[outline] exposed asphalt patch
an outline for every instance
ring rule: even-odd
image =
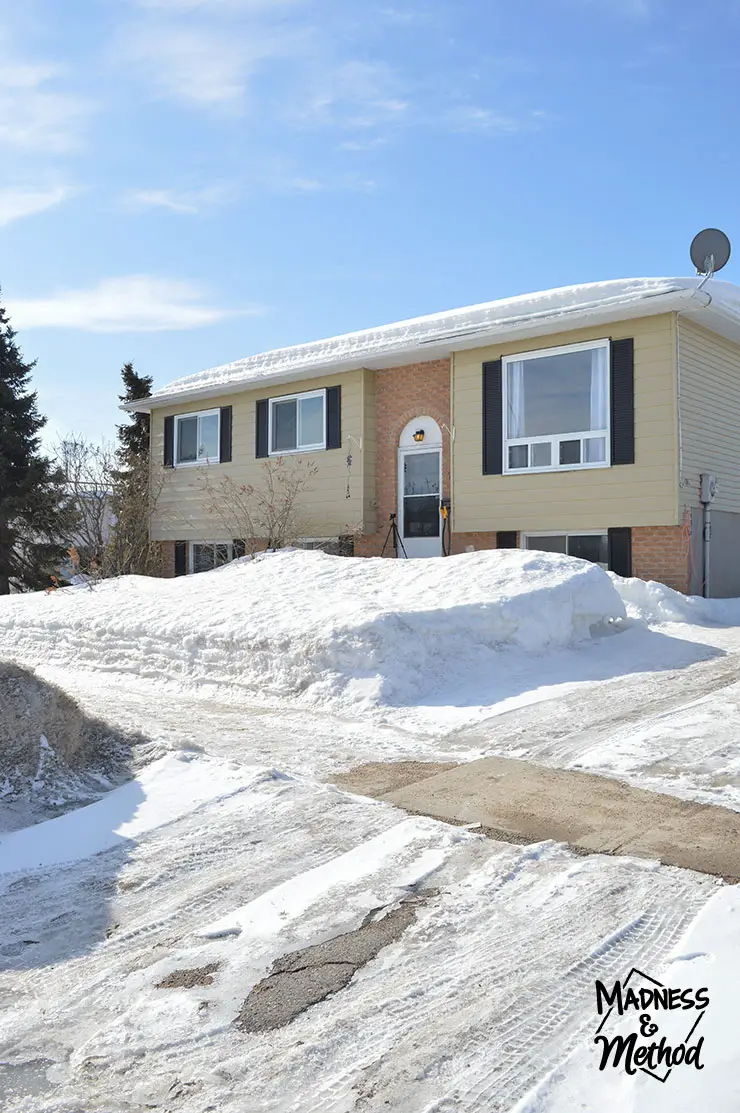
[[[332,782],[351,792],[376,798],[387,793],[454,768],[458,762],[426,762],[410,760],[388,762],[369,762],[341,772],[330,778]]]
[[[156,984],[156,988],[192,988],[198,986],[207,986],[213,983],[213,974],[220,968],[220,963],[213,963],[202,967],[174,971],[169,974],[160,982]]]
[[[328,941],[289,953],[276,960],[269,974],[252,989],[235,1021],[237,1027],[246,1032],[259,1032],[283,1027],[305,1010],[346,986],[357,971],[375,957],[385,947],[398,940],[416,918],[416,909],[434,894],[428,889],[408,899],[379,919],[366,921],[356,930],[339,935]]]

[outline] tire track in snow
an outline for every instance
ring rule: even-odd
[[[466,903],[463,885],[446,897],[459,907],[459,917],[448,905],[421,915],[419,925],[362,972],[344,992],[314,1009],[313,1027],[302,1023],[300,1036],[319,1046],[329,1076],[296,1101],[284,1107],[273,1093],[265,1110],[289,1109],[303,1113],[345,1113],[350,1108],[374,1113],[393,1108],[430,1113],[486,1113],[508,1109],[555,1063],[564,1057],[591,1022],[595,977],[615,978],[635,964],[655,968],[715,888],[713,882],[671,870],[649,871],[626,860],[602,859],[585,871],[590,881],[566,898],[566,877],[573,872],[573,859],[557,847],[540,857],[498,863],[503,874]],[[539,909],[530,906],[539,888],[552,888],[552,900]],[[491,897],[489,922],[480,919],[487,897]],[[265,1084],[260,1072],[249,1079],[252,1084]],[[612,925],[621,921],[626,927],[615,935]],[[328,1069],[335,1062],[344,1062],[344,1069]]]
[[[546,999],[529,999],[522,1011],[520,999],[515,1023],[502,1047],[503,1070],[491,1068],[482,1054],[478,1063],[456,1082],[454,1102],[447,1098],[429,1107],[425,1113],[441,1113],[463,1109],[472,1113],[489,1113],[506,1110],[573,1049],[581,1036],[594,1027],[593,1012],[582,1011],[580,1023],[571,1010],[580,1010],[584,1000],[593,995],[596,978],[609,983],[624,975],[633,966],[655,968],[680,938],[706,901],[704,894],[670,910],[652,910],[632,923],[618,938],[608,940],[597,954],[589,957],[567,972],[562,987],[552,991]],[[548,1048],[553,1032],[563,1031],[563,1038],[558,1049]]]
[[[712,694],[737,685],[740,674],[740,654],[725,654],[675,671],[642,673],[596,684],[493,717],[475,726],[465,727],[447,736],[446,742],[497,755],[521,758],[556,768],[579,768],[592,753],[595,759],[587,762],[588,771],[605,773],[645,787],[645,778],[654,760],[654,751],[646,743],[642,762],[639,751],[630,753],[630,768],[620,768],[620,735],[629,743],[635,729],[652,728],[695,705]],[[705,731],[695,745],[684,744],[674,762],[675,772],[668,765],[663,776],[652,778],[660,791],[672,792],[690,799],[698,796],[688,783],[698,784],[706,774],[706,763],[711,767],[713,745],[711,732]]]

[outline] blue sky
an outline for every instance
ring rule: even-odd
[[[617,277],[689,274],[688,246],[695,231],[712,224],[739,240],[737,114],[740,85],[740,0],[429,0],[73,0],[0,0],[0,286],[26,358],[38,358],[34,381],[51,439],[75,430],[95,439],[113,436],[122,362],[130,360],[156,384],[259,351],[467,304],[559,285]],[[721,277],[736,281],[740,265],[732,260]]]

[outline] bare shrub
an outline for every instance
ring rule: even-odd
[[[78,434],[72,434],[56,442],[55,451],[56,458],[64,476],[65,487],[77,511],[77,522],[74,534],[75,573],[92,574],[102,573],[106,560],[106,553],[112,522],[112,481],[115,456],[113,447],[103,442],[97,445]]]
[[[318,471],[316,465],[305,461],[274,457],[260,464],[260,480],[253,484],[240,484],[228,476],[216,482],[207,471],[199,477],[198,482],[203,498],[203,508],[214,521],[220,534],[243,541],[246,554],[251,554],[262,548],[277,549],[291,545],[306,533],[305,509],[302,504],[303,496],[312,490],[311,481]]]

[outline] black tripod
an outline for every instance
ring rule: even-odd
[[[398,530],[395,513],[390,513],[389,518],[390,525],[381,553],[381,558],[384,554],[388,543],[392,538],[393,548],[398,558],[398,548],[400,547],[405,559],[408,559],[406,551]]]

